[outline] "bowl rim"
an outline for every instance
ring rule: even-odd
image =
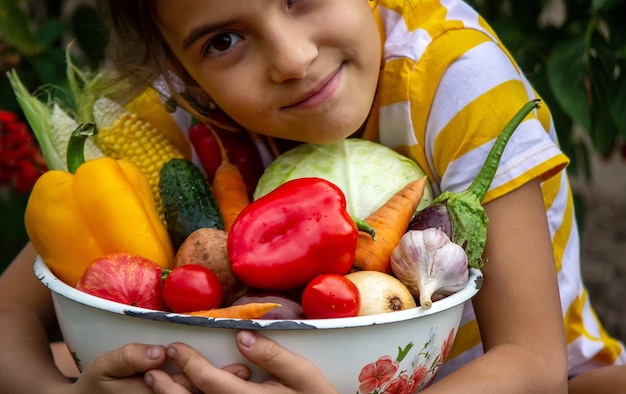
[[[36,276],[52,293],[83,305],[117,314],[136,317],[150,320],[168,322],[194,326],[243,329],[329,329],[357,327],[398,322],[436,314],[463,304],[470,299],[480,290],[483,280],[483,275],[480,269],[469,268],[469,279],[467,285],[459,291],[433,303],[431,308],[425,309],[418,307],[391,313],[345,318],[313,319],[283,320],[269,320],[261,319],[247,320],[239,319],[202,317],[170,312],[158,311],[124,304],[104,299],[81,291],[67,284],[55,276],[39,255],[34,260],[33,270]]]

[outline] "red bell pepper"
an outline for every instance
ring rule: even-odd
[[[255,144],[250,136],[245,130],[237,131],[230,131],[217,128],[213,128],[226,149],[229,161],[238,167],[246,184],[247,190],[250,198],[256,186],[258,181],[264,170],[260,154]],[[189,128],[188,133],[189,140],[198,156],[200,163],[205,171],[209,182],[213,182],[213,177],[222,160],[220,148],[214,134],[203,124],[199,122]]]
[[[346,274],[351,269],[356,251],[359,228],[346,209],[346,200],[342,191],[332,183],[320,178],[299,178],[287,182],[252,203],[242,211],[232,226],[228,237],[227,248],[233,272],[248,286],[264,290],[281,291],[293,289],[305,286],[314,278],[322,274]]]

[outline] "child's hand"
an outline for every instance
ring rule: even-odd
[[[185,344],[177,343],[171,344],[167,350],[167,354],[182,370],[185,374],[171,376],[160,370],[149,371],[145,377],[146,381],[153,389],[155,393],[165,393],[172,394],[197,392],[194,387],[201,391],[213,393],[237,393],[241,392],[270,393],[333,393],[337,392],[327,380],[319,369],[308,360],[285,349],[266,337],[256,334],[251,331],[242,331],[237,334],[237,346],[242,355],[276,377],[261,383],[249,382],[250,372],[246,366],[238,364],[228,366],[222,369],[216,368],[194,350]]]
[[[153,393],[143,380],[143,374],[147,371],[157,368],[162,365],[166,358],[166,354],[164,346],[138,344],[130,344],[99,356],[90,363],[73,386],[73,390],[78,393]]]

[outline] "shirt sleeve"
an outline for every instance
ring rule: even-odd
[[[448,65],[434,64],[422,64],[421,68],[436,67],[446,67],[435,90],[427,118],[424,139],[425,156],[440,190],[459,191],[466,190],[478,174],[494,141],[514,115],[529,101],[539,97],[507,53],[495,41],[487,40],[472,47]],[[505,194],[536,177],[545,180],[563,169],[568,163],[568,158],[559,150],[556,134],[546,104],[542,102],[540,109],[532,112],[514,132],[503,153],[499,166],[484,202]],[[429,50],[435,54],[440,51],[447,51],[446,47],[456,40],[451,36],[465,34],[461,31],[452,31],[430,43]],[[426,62],[438,56],[424,56],[422,60]]]

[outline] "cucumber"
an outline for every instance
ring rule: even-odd
[[[200,228],[213,228],[224,230],[224,221],[216,200],[206,178],[195,164],[187,160],[175,158],[167,162],[160,171],[159,188],[163,204],[165,220],[170,238],[176,251],[187,237],[194,231]]]

